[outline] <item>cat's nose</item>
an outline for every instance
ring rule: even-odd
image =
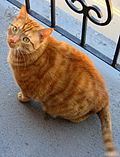
[[[10,43],[15,44],[18,40],[19,39],[9,39]]]

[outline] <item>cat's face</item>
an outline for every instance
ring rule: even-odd
[[[37,32],[37,31],[32,30],[32,29],[28,31],[25,31],[28,29],[23,29],[23,28],[25,24],[22,20],[18,20],[18,19],[15,21],[11,23],[13,24],[10,24],[8,31],[8,43],[11,49],[12,48],[13,48],[19,51],[25,52],[26,53],[30,53],[36,50],[39,46],[39,36]]]
[[[13,21],[10,25],[8,29],[8,34],[7,41],[9,45],[9,47],[15,49],[17,54],[22,54],[22,55],[26,54],[30,54],[34,52],[39,48],[41,43],[51,34],[52,30],[53,29],[43,29],[43,27],[35,22],[35,21],[29,18],[27,13],[26,10],[25,6],[23,5],[18,16],[15,21]]]

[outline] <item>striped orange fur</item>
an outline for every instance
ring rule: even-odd
[[[92,114],[96,113],[99,117],[101,122],[103,138],[106,150],[106,157],[117,157],[117,153],[113,143],[112,136],[111,120],[109,108],[109,97],[105,85],[104,81],[101,75],[95,67],[91,60],[83,53],[66,43],[58,40],[51,36],[53,29],[49,28],[44,28],[33,20],[28,16],[24,5],[23,5],[18,16],[16,20],[12,22],[8,29],[8,36],[7,40],[10,48],[10,51],[8,56],[8,60],[12,68],[15,79],[17,83],[21,90],[18,94],[18,99],[22,102],[27,102],[32,98],[44,103],[43,110],[47,113],[54,117],[60,117],[68,120],[74,122],[79,122],[86,119]]]

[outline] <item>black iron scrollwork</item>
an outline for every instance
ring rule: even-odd
[[[107,17],[106,21],[102,21],[102,22],[94,17],[92,16],[91,11],[93,11],[97,14],[98,18],[102,18],[102,16],[103,16],[101,11],[96,5],[88,6],[85,0],[65,0],[69,7],[74,11],[80,14],[83,14],[83,20],[82,35],[81,40],[81,44],[83,47],[85,43],[86,31],[87,23],[87,19],[88,19],[94,23],[101,26],[105,26],[105,25],[109,24],[112,18],[112,13],[111,0],[105,0],[107,8],[108,17]],[[80,3],[82,5],[82,9],[79,8],[74,5],[74,4],[76,1]]]

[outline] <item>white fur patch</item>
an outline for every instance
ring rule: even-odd
[[[120,157],[119,154],[115,151],[113,152],[107,152],[105,153],[105,157]]]

